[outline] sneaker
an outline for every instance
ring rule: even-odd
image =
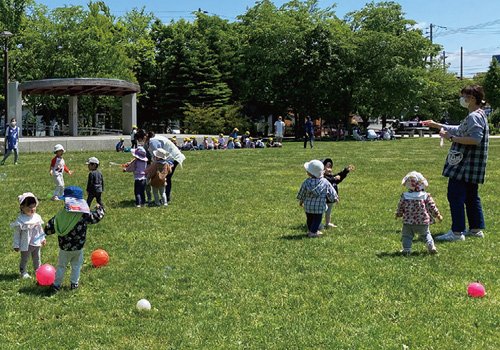
[[[479,238],[484,238],[484,234],[483,231],[473,232],[470,230],[467,231],[463,233],[464,236]]]
[[[328,223],[326,226],[328,228],[335,228],[338,226],[332,223]]]
[[[464,241],[465,239],[464,234],[460,233],[461,234],[456,234],[451,230],[445,234],[435,237],[435,240],[440,241]]]
[[[54,284],[52,284],[51,287],[52,291],[57,292],[59,291],[61,287]]]
[[[141,205],[136,205],[137,208],[141,208]]]
[[[429,253],[432,254],[436,254],[437,252],[437,248],[435,246],[434,242],[427,242],[426,245]]]
[[[14,162],[14,165],[18,165],[18,162]]]
[[[79,285],[78,283],[71,283],[70,288],[71,290],[78,289]]]
[[[60,200],[59,197],[54,195],[51,199],[53,201],[59,201]]]
[[[321,231],[317,231],[316,233],[308,232],[308,237],[311,238],[318,238],[322,236],[323,235]]]
[[[26,272],[24,273],[22,273],[20,277],[23,279],[31,279],[32,277]]]

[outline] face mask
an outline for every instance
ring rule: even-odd
[[[461,96],[459,101],[461,106],[465,108],[468,108],[469,106],[469,102],[468,104],[463,96]]]

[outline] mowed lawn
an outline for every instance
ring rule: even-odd
[[[62,290],[54,295],[33,280],[19,280],[18,275],[19,254],[12,251],[12,235],[9,225],[18,215],[17,195],[27,191],[33,191],[41,200],[38,212],[46,222],[62,207],[62,203],[48,200],[54,186],[48,172],[52,153],[20,154],[20,165],[14,166],[12,156],[0,170],[2,235],[0,261],[0,349],[498,349],[500,341],[499,207],[500,139],[491,139],[486,183],[479,188],[487,223],[486,238],[438,244],[438,255],[428,255],[423,242],[414,241],[412,257],[399,257],[401,221],[393,217],[402,190],[401,179],[411,170],[421,171],[430,182],[429,188],[445,220],[431,227],[433,235],[447,232],[451,223],[446,195],[447,179],[440,175],[449,144],[440,149],[438,139],[417,138],[386,142],[316,142],[314,149],[303,149],[302,143],[286,143],[282,149],[268,149],[189,152],[183,168],[178,168],[173,179],[173,202],[166,208],[135,208],[133,201],[133,176],[110,163],[124,163],[132,155],[113,152],[67,152],[65,159],[74,176],[65,176],[66,185],[79,185],[85,188],[88,171],[85,162],[89,156],[98,156],[105,179],[106,216],[100,223],[89,227],[79,290],[69,291],[69,269]],[[339,186],[340,202],[333,210],[333,220],[339,227],[325,232],[322,239],[306,239],[305,215],[295,199],[301,182],[305,179],[304,161],[332,157],[336,171],[351,163],[357,167]],[[42,262],[56,265],[58,252],[57,237],[49,236],[42,252]],[[90,253],[97,248],[105,249],[110,255],[109,265],[97,270],[90,265]],[[479,280],[486,286],[486,298],[472,299],[466,295],[467,284]],[[134,306],[140,298],[147,298],[153,307],[150,312],[138,312]]]

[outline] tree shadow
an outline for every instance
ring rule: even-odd
[[[0,273],[0,282],[7,281],[13,281],[19,279],[19,274],[13,273]]]

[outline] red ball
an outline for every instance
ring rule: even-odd
[[[39,285],[44,286],[49,286],[53,284],[55,280],[56,270],[52,265],[48,264],[42,264],[36,271],[36,279]]]
[[[485,287],[480,283],[478,282],[474,282],[476,283],[470,283],[468,286],[467,291],[469,296],[477,298],[478,297],[484,297],[486,293],[485,291]]]
[[[98,250],[93,251],[91,255],[91,260],[94,267],[99,267],[107,265],[109,261],[109,256],[107,252],[105,250],[101,249],[96,249]]]

